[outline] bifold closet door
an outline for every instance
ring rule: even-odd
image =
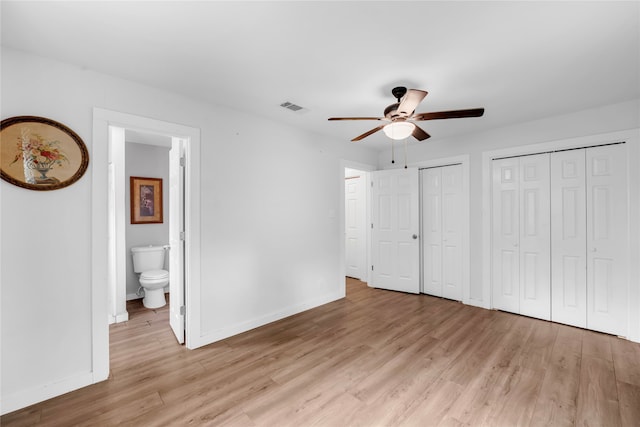
[[[620,144],[553,153],[551,157],[552,191],[552,321],[618,335],[626,335],[627,309],[626,303],[628,260],[627,190],[625,146]]]
[[[462,224],[462,165],[451,165],[447,166],[426,169],[422,171],[422,211],[423,243],[423,292],[431,295],[462,301],[462,237],[463,229]]]
[[[551,216],[552,230],[551,234],[552,254],[551,266],[552,274],[552,308],[551,321],[562,323],[583,328],[587,328],[587,235],[586,216],[587,212],[586,197],[585,149],[579,149],[551,153]]]
[[[492,225],[493,248],[492,253],[493,307],[499,309],[538,318],[549,320],[551,315],[550,288],[550,197],[549,154],[541,154],[527,156],[493,160]]]
[[[629,240],[627,219],[627,184],[626,149],[625,144],[617,144],[586,149],[587,254],[587,328],[612,334],[626,336],[628,314],[627,305]]]

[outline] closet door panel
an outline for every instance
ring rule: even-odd
[[[520,313],[529,316],[549,320],[551,312],[550,287],[550,198],[549,153],[520,157],[520,213]]]
[[[628,245],[629,240],[627,219],[627,187],[626,148],[624,144],[586,148],[586,167],[587,223],[587,328],[598,331],[625,336],[627,331]]]
[[[493,308],[520,314],[520,287],[519,242],[520,238],[519,191],[519,162],[517,158],[494,160],[492,164],[492,291],[492,304]]]
[[[423,292],[435,296],[442,297],[442,189],[441,168],[430,168],[422,171],[423,223]]]
[[[585,149],[551,153],[551,259],[552,282],[551,291],[551,320],[557,322],[585,328],[586,324],[586,217]]]
[[[454,165],[441,168],[442,180],[442,226],[443,268],[442,287],[443,297],[459,301],[462,300],[462,211],[462,165]]]

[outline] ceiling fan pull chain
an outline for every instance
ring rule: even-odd
[[[405,139],[404,142],[404,161],[405,165],[404,168],[407,169],[407,139]]]
[[[392,153],[392,159],[391,163],[393,164],[395,163],[394,152],[394,141],[392,138],[391,142],[392,150],[391,149]]]

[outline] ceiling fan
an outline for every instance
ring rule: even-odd
[[[481,117],[484,113],[484,108],[480,108],[435,112],[421,113],[415,114],[415,110],[418,105],[427,95],[426,91],[415,89],[408,89],[405,87],[396,87],[391,90],[393,95],[398,102],[388,106],[384,111],[384,117],[332,117],[327,120],[375,120],[388,122],[370,130],[350,140],[353,142],[359,141],[382,129],[387,136],[393,140],[399,140],[407,138],[411,135],[419,141],[423,141],[431,136],[413,122],[420,121],[442,119],[476,117]]]

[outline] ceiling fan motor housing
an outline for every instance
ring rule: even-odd
[[[402,86],[395,87],[391,90],[393,96],[397,99],[397,103],[390,105],[384,110],[384,117],[391,120],[395,120],[401,117],[406,117],[408,114],[399,114],[398,111],[402,98],[407,94],[407,88]]]
[[[400,104],[399,103],[395,103],[385,108],[384,112],[384,116],[389,119],[393,120],[394,118],[398,117],[397,110]]]
[[[398,104],[399,103],[402,97],[406,94],[407,90],[407,88],[405,87],[399,86],[401,87],[396,87],[392,89],[392,93],[394,97],[398,100]]]

